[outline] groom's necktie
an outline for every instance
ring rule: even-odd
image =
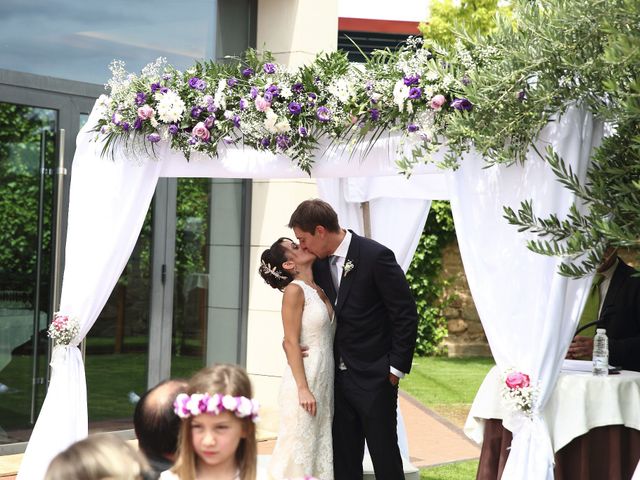
[[[336,293],[338,292],[340,283],[337,262],[340,256],[334,255],[330,255],[329,262],[331,274]]]
[[[601,297],[600,292],[600,286],[605,278],[603,274],[596,273],[593,278],[588,298],[582,313],[579,324],[579,327],[588,323],[598,320],[598,318],[600,307],[600,301]],[[596,326],[594,325],[579,333],[583,336],[591,336],[595,335]]]

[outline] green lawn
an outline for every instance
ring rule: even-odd
[[[401,383],[401,388],[429,408],[458,426],[462,427],[479,386],[494,363],[493,358],[457,358],[435,357],[414,358],[411,372]]]
[[[489,358],[462,358],[426,357],[414,359],[411,372],[401,383],[401,388],[429,408],[458,426],[462,427],[476,393],[486,374],[494,364],[493,359]],[[420,480],[475,480],[478,464],[477,459],[420,469]]]

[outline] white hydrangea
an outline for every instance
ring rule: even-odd
[[[157,112],[160,120],[165,123],[173,123],[179,121],[185,109],[185,104],[178,94],[170,90],[165,93],[156,93],[155,98],[158,103],[157,106]]]
[[[276,125],[277,121],[278,123],[278,118],[277,114],[270,107],[265,113],[266,117],[264,121],[264,126],[268,132],[273,134],[278,133]]]

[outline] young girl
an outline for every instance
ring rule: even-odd
[[[190,380],[186,393],[179,394],[174,404],[176,414],[182,418],[178,442],[177,460],[171,469],[161,474],[160,480],[256,480],[257,450],[255,423],[257,419],[258,408],[256,400],[251,399],[252,391],[250,381],[244,370],[240,366],[221,364],[199,370]]]

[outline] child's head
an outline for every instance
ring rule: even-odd
[[[97,434],[77,442],[58,454],[52,461],[47,470],[45,480],[100,480],[108,478],[116,480],[142,480],[150,469],[145,458],[135,449],[120,438],[111,434]]]
[[[173,469],[183,480],[194,479],[198,465],[217,466],[227,462],[233,462],[240,471],[240,480],[255,480],[256,474],[257,452],[255,422],[257,418],[257,403],[252,400],[252,390],[249,378],[242,368],[234,365],[221,364],[199,370],[190,380],[186,393],[178,396],[175,404],[176,412],[182,419],[179,436],[177,460]]]

